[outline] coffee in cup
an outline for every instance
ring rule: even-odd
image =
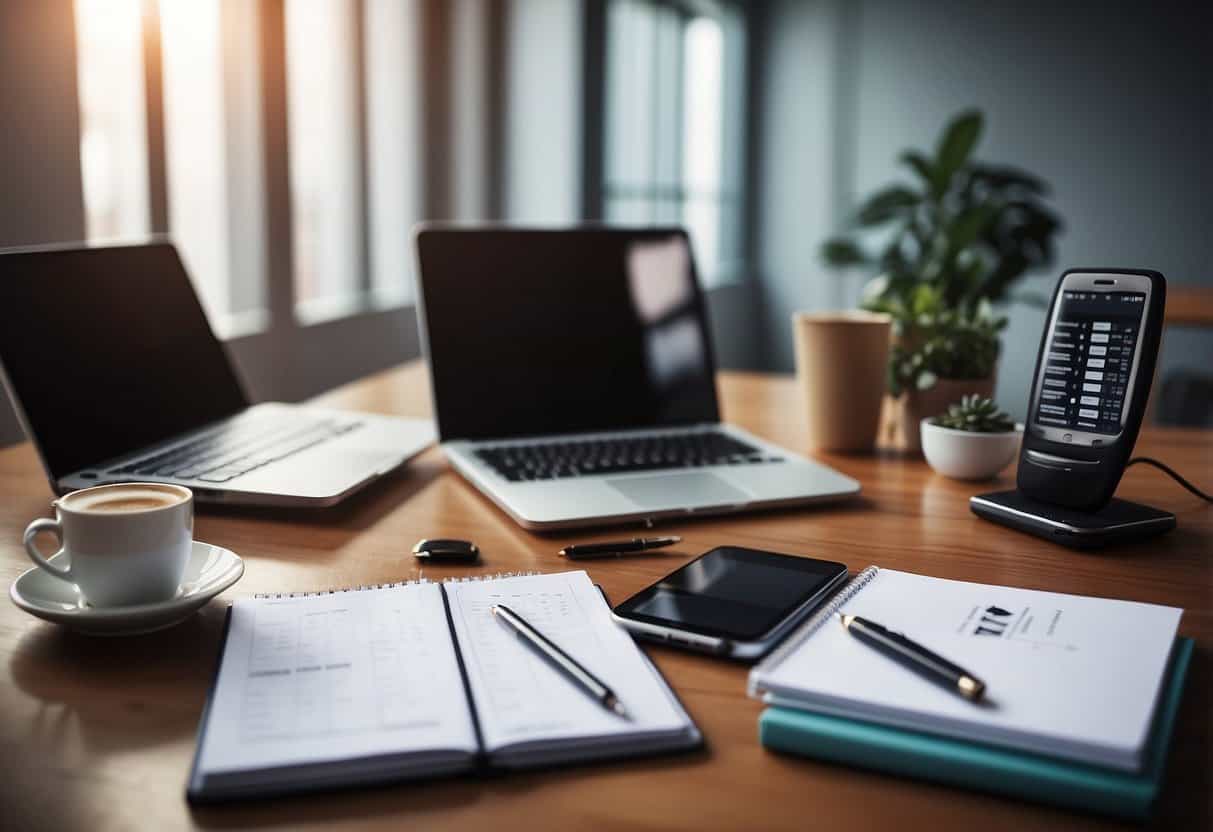
[[[81,499],[73,501],[72,506],[75,510],[96,513],[118,513],[147,510],[165,507],[182,502],[180,495],[165,493],[149,489],[145,490],[128,490],[121,489],[111,493],[102,493],[91,495],[83,495]]]
[[[91,487],[65,495],[54,503],[57,519],[37,519],[26,528],[23,541],[28,554],[39,567],[64,580],[74,583],[85,601],[94,606],[122,606],[166,600],[176,596],[192,551],[193,495],[187,487],[155,483],[126,483]],[[52,562],[35,546],[34,537],[43,530],[58,536],[67,563]]]

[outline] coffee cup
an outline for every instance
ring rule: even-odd
[[[885,314],[851,311],[843,312],[793,315],[795,360],[799,387],[805,406],[808,445],[815,449],[853,451],[871,450],[875,443],[888,361],[891,318]]]
[[[193,493],[186,487],[153,483],[125,483],[99,486],[72,492],[55,501],[56,519],[36,519],[25,530],[23,540],[26,551],[37,566],[60,579],[75,584],[84,601],[95,607],[124,606],[157,602],[174,598],[182,581],[192,549],[193,513]],[[35,535],[44,531],[57,536],[61,547],[56,554],[66,554],[66,563],[52,562],[35,545]]]

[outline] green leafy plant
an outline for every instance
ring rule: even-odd
[[[932,418],[930,423],[946,428],[981,433],[1000,433],[1014,430],[1014,423],[1006,413],[1000,410],[992,399],[975,395],[963,396],[960,402],[950,405],[945,413]]]
[[[1043,203],[1049,187],[1039,178],[1014,167],[984,163],[972,158],[985,122],[980,111],[965,111],[953,118],[943,131],[933,155],[907,149],[899,158],[913,176],[911,184],[893,184],[872,195],[857,209],[850,233],[825,241],[820,252],[826,263],[835,267],[868,267],[877,272],[864,289],[862,307],[891,314],[897,344],[890,356],[889,391],[897,396],[907,389],[929,389],[940,378],[989,378],[999,354],[998,336],[1007,320],[994,313],[992,304],[1010,299],[1010,287],[1030,269],[1048,266],[1054,259],[1054,239],[1062,223]]]

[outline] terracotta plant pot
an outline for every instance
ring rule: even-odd
[[[992,397],[996,379],[994,374],[985,379],[939,379],[934,386],[924,391],[910,390],[895,398],[886,393],[883,402],[878,447],[883,449],[917,454],[921,453],[920,425],[923,419],[943,413],[949,405],[958,401],[965,395],[976,394],[986,397]]]

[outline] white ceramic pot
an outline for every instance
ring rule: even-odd
[[[920,425],[922,451],[929,465],[938,472],[946,476],[963,480],[983,480],[993,478],[1017,456],[1023,432],[1023,425],[1017,424],[1014,430],[1000,433],[980,433],[943,427],[931,423],[930,418],[923,418]]]

